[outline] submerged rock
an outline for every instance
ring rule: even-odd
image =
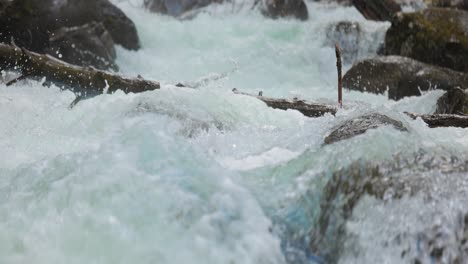
[[[235,3],[231,0],[176,0],[172,1],[164,0],[144,0],[144,6],[153,12],[183,18],[191,18],[197,15],[197,10],[212,4],[229,3]],[[251,2],[251,9],[259,9],[264,16],[272,18],[289,17],[293,17],[302,20],[308,20],[308,11],[304,0],[256,0]]]
[[[460,71],[468,72],[468,12],[460,10],[437,8],[432,8],[412,13],[399,13],[392,22],[392,26],[387,32],[385,40],[385,44],[386,54],[399,55],[409,57],[423,62],[450,68]]]
[[[331,144],[343,140],[348,139],[353,137],[364,133],[370,129],[375,129],[382,126],[386,125],[390,125],[397,129],[401,131],[405,131],[407,130],[401,122],[393,119],[385,115],[377,113],[371,113],[354,118],[350,120],[345,121],[331,132],[324,140],[325,144]]]
[[[401,11],[401,7],[393,0],[378,0],[380,1],[372,0],[353,0],[352,2],[354,6],[358,9],[363,16],[367,19],[379,21],[390,21],[397,12]]]
[[[173,16],[177,16],[181,15],[186,12],[207,6],[211,4],[221,3],[225,0],[169,0],[171,1],[165,0],[144,0],[144,4],[146,8],[153,12]]]
[[[293,17],[302,20],[307,20],[309,16],[307,6],[303,0],[264,0],[263,3],[262,14],[268,17],[274,18],[287,17]]]
[[[335,43],[339,43],[342,51],[342,58],[344,64],[349,64],[355,61],[359,54],[359,45],[361,41],[361,34],[362,34],[360,25],[356,22],[342,21],[335,24],[330,25],[327,29],[326,36],[327,36],[325,45],[333,47]]]
[[[436,194],[432,190],[439,187],[438,180],[446,180],[451,177],[459,177],[468,171],[468,162],[460,160],[456,157],[434,156],[428,153],[416,153],[413,158],[404,158],[396,156],[393,160],[380,164],[375,164],[367,162],[356,162],[349,166],[334,172],[329,179],[320,197],[320,210],[310,233],[309,248],[311,252],[324,258],[326,263],[337,263],[344,250],[344,243],[348,236],[346,226],[347,221],[352,217],[354,209],[363,198],[369,196],[381,201],[399,200],[404,197],[411,197],[421,193],[427,194],[428,199]],[[429,231],[426,238],[419,241],[428,243],[435,238]],[[402,262],[408,252],[406,251],[401,252]],[[463,239],[459,239],[460,244],[466,243]],[[467,178],[459,180],[466,182]],[[377,237],[382,234],[372,234]],[[387,238],[391,240],[395,238]]]
[[[354,65],[343,77],[343,86],[348,89],[379,94],[382,94],[388,91],[388,98],[398,100],[407,96],[416,96],[421,95],[421,91],[425,91],[431,89],[437,89],[448,90],[454,87],[468,85],[468,74],[455,71],[445,68],[430,65],[408,58],[397,56],[378,57],[361,61]]]
[[[100,23],[93,22],[79,27],[64,28],[64,27],[54,32],[52,37],[50,39],[50,48],[46,51],[53,56],[70,63],[81,66],[85,66],[92,65],[99,69],[118,69],[115,63],[116,53],[113,40],[111,36],[104,26]]]
[[[110,67],[116,69],[114,62],[115,56],[114,43],[121,45],[125,48],[134,50],[140,47],[138,35],[134,24],[122,11],[107,0],[86,1],[78,0],[46,0],[42,1],[30,0],[16,0],[7,2],[7,6],[0,13],[0,41],[9,44],[13,41],[16,45],[38,53],[44,53],[48,52],[55,56],[57,51],[63,55],[61,59],[67,62],[84,66],[94,66],[101,69]],[[74,52],[71,45],[79,48]],[[100,56],[103,60],[96,58]]]
[[[438,99],[437,104],[437,108],[434,114],[457,114],[468,115],[468,90],[464,90],[458,87],[449,90],[440,98]]]

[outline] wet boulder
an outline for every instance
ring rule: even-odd
[[[438,99],[437,104],[437,108],[434,114],[451,114],[468,115],[468,90],[464,90],[458,87],[456,87],[447,91],[443,96]]]
[[[11,44],[12,42],[16,45],[37,52],[42,53],[48,46],[48,33],[50,21],[49,11],[47,6],[52,5],[52,0],[45,0],[41,2],[33,0],[16,0],[14,1],[2,1],[3,6],[3,10],[0,11],[0,42]]]
[[[373,0],[353,0],[352,3],[366,19],[380,21],[390,21],[396,13],[401,11],[401,6],[393,0],[381,0],[377,1]]]
[[[93,66],[99,69],[109,69],[118,70],[118,69],[115,63],[116,55],[113,39],[102,23],[94,22],[77,27],[63,27],[53,32],[50,38],[50,46],[46,52],[51,55],[72,64],[83,66]]]
[[[421,95],[421,91],[425,91],[431,89],[437,89],[448,90],[454,87],[467,85],[468,81],[468,74],[455,71],[445,68],[430,65],[408,58],[397,56],[384,56],[361,61],[355,64],[343,77],[343,86],[348,89],[379,94],[387,92],[390,99],[398,100],[407,96],[416,96]]]
[[[309,16],[307,7],[304,0],[264,0],[261,10],[262,14],[268,17],[276,19],[277,18],[289,17],[296,18],[300,20],[307,20]]]
[[[403,131],[407,130],[401,122],[393,119],[385,115],[377,113],[372,113],[360,116],[359,116],[350,120],[347,120],[333,130],[324,140],[325,144],[331,144],[343,140],[351,138],[358,135],[364,134],[367,130],[374,129],[387,125],[392,126],[396,129]]]
[[[385,52],[389,55],[399,55],[409,57],[423,62],[453,69],[459,71],[468,72],[468,12],[454,9],[436,8],[432,8],[410,13],[399,13],[392,22],[392,26],[387,32],[385,40]]]
[[[42,1],[32,0],[15,0],[8,3],[4,9],[0,14],[0,42],[10,43],[12,38],[17,45],[33,51],[42,53],[49,45],[48,41],[50,33],[62,27],[76,27],[93,22],[102,22],[106,29],[111,35],[115,43],[121,45],[125,48],[135,50],[139,48],[140,44],[137,32],[134,24],[121,10],[107,0],[86,1],[76,0],[46,0]]]
[[[115,44],[118,44],[127,49],[134,50],[138,50],[140,47],[140,42],[134,22],[126,16],[124,12],[107,0],[94,0],[90,1],[74,0],[58,0],[52,9],[52,12],[56,18],[56,24],[53,28],[66,27],[74,27],[83,25],[94,21],[97,22],[101,22],[112,37]]]

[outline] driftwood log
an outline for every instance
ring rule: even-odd
[[[241,92],[235,88],[232,90],[235,94],[239,94],[254,97],[264,102],[268,106],[275,109],[287,110],[288,109],[296,110],[300,112],[304,115],[308,117],[319,117],[329,113],[333,115],[337,112],[336,108],[327,105],[315,103],[304,100],[300,100],[295,98],[291,100],[289,99],[279,99],[267,97],[262,96],[261,91],[259,95],[255,95]]]
[[[456,127],[467,128],[468,126],[468,116],[463,115],[445,114],[430,114],[420,115],[406,112],[404,113],[414,119],[420,118],[432,128],[441,127]]]
[[[59,86],[67,86],[81,97],[91,96],[105,92],[112,93],[118,90],[122,90],[126,93],[137,93],[161,88],[159,82],[145,80],[141,78],[129,78],[120,76],[116,74],[87,67],[81,67],[69,64],[48,55],[35,53],[12,45],[4,44],[0,43],[0,70],[5,70],[18,71],[21,75],[19,78],[9,82],[11,84],[18,80],[26,78],[46,78],[46,81],[53,83]]]
[[[6,84],[8,85],[25,78],[46,78],[46,81],[53,83],[59,86],[67,86],[73,91],[78,94],[77,99],[71,104],[73,105],[82,98],[99,94],[106,92],[112,93],[118,90],[122,90],[126,93],[137,93],[159,89],[160,82],[145,80],[140,77],[136,78],[128,78],[112,73],[88,67],[81,67],[69,64],[48,55],[35,53],[12,45],[4,44],[0,43],[0,70],[8,70],[20,72],[21,76]],[[290,109],[299,111],[304,115],[308,117],[319,117],[328,113],[335,115],[337,111],[335,107],[328,105],[315,103],[304,100],[295,99],[279,99],[262,96],[262,94],[256,95],[241,92],[234,88],[233,93],[254,97],[262,101],[268,106],[272,108],[284,110]],[[450,127],[448,126],[468,128],[468,116],[443,114],[427,115],[422,115],[407,113],[406,114],[415,119],[419,117],[431,127]]]

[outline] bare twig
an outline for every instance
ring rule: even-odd
[[[338,43],[336,43],[335,46],[336,57],[337,59],[337,65],[336,63],[338,74],[338,103],[341,109],[342,107],[342,68],[341,51],[340,47]]]

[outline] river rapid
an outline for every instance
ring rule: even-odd
[[[114,1],[137,25],[143,48],[136,52],[118,48],[118,64],[122,74],[161,81],[161,90],[136,94],[104,94],[79,102],[72,110],[73,93],[54,86],[47,88],[37,81],[23,81],[9,87],[0,85],[0,263],[240,263],[324,263],[321,255],[308,249],[308,237],[320,210],[319,201],[324,185],[333,172],[356,163],[391,163],[395,156],[411,159],[421,153],[436,157],[455,157],[466,162],[468,151],[468,134],[460,128],[429,128],[420,120],[411,120],[402,112],[431,113],[443,91],[435,90],[396,102],[388,100],[386,96],[344,91],[344,108],[334,117],[306,118],[298,112],[271,109],[255,98],[232,94],[232,89],[274,97],[297,97],[336,105],[336,75],[334,41],[327,33],[332,26],[341,21],[357,22],[361,29],[359,40],[341,37],[342,45],[355,42],[353,59],[344,65],[346,71],[356,59],[374,56],[383,40],[389,24],[367,21],[352,7],[308,3],[310,18],[307,22],[267,19],[240,4],[212,7],[194,19],[181,21],[170,17],[153,14],[143,9],[138,1]],[[436,199],[431,204],[418,195],[384,203],[370,197],[364,198],[357,206],[346,228],[350,237],[340,253],[339,263],[402,263],[398,246],[384,242],[403,231],[409,234],[406,243],[413,244],[411,236],[425,228],[423,219],[432,219],[435,214],[452,221],[466,206],[468,183],[447,177],[432,193]],[[371,111],[379,111],[403,122],[408,127],[409,133],[383,127],[332,145],[323,145],[323,140],[332,128],[344,120]],[[450,199],[439,189],[452,190]],[[175,87],[180,82],[196,89]],[[429,170],[428,177],[441,174]]]

